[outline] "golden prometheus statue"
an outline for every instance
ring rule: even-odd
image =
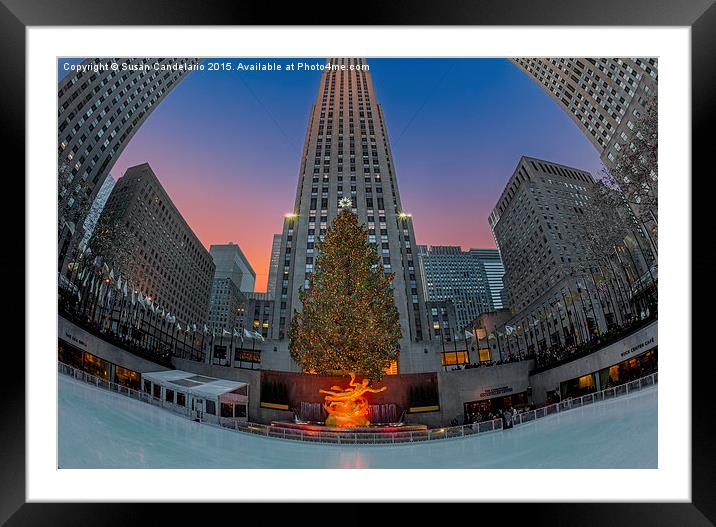
[[[323,406],[329,415],[325,422],[326,426],[333,426],[350,428],[355,427],[368,426],[370,423],[367,417],[368,413],[368,402],[362,395],[367,392],[377,393],[384,391],[388,387],[383,387],[379,389],[370,388],[368,385],[370,381],[366,379],[359,383],[355,381],[355,373],[350,373],[351,379],[349,383],[349,388],[342,389],[338,386],[332,386],[330,390],[319,390],[320,393],[326,394],[325,401]]]

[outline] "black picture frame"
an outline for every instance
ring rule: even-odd
[[[301,24],[432,25],[526,25],[683,26],[691,28],[692,118],[692,173],[713,178],[709,139],[714,117],[714,80],[716,76],[716,8],[711,0],[551,0],[426,1],[362,2],[352,15],[339,19],[340,6],[334,2],[320,8],[298,3],[277,6],[268,2],[168,0],[0,0],[1,67],[0,87],[3,122],[6,131],[5,148],[19,164],[14,173],[24,175],[26,99],[25,94],[26,26],[113,25],[192,25]],[[482,517],[490,509],[510,523],[562,525],[713,525],[716,520],[716,440],[712,434],[711,383],[714,362],[708,345],[700,349],[690,335],[684,335],[685,349],[665,351],[682,354],[687,361],[691,347],[700,351],[692,355],[692,503],[662,503],[552,504],[510,505],[508,514],[505,505],[473,505]],[[3,378],[0,456],[0,521],[9,525],[124,524],[137,522],[151,506],[136,504],[25,504],[25,363],[15,357],[12,362],[13,373]],[[27,327],[30,322],[24,318],[24,282],[29,279],[24,268],[24,229],[6,228],[6,243],[15,250],[1,252],[0,265],[5,282],[6,302],[19,320],[6,322],[6,327]],[[692,238],[700,250],[692,256],[692,277],[708,277],[713,273],[714,235],[710,232],[709,203],[692,204]],[[4,183],[16,185],[6,202],[25,203],[24,178],[10,177],[7,171]],[[709,328],[709,309],[698,310],[695,297],[692,306],[692,328]],[[173,505],[161,511],[163,522],[186,519],[187,505]],[[6,333],[5,357],[18,353],[17,332]],[[4,206],[5,225],[16,224],[18,212]],[[404,519],[425,514],[422,505],[400,512]],[[709,298],[713,279],[699,285],[699,297]],[[311,504],[317,521],[331,518],[327,510],[321,513]],[[306,509],[293,505],[289,513],[304,516]],[[707,193],[692,192],[694,198],[708,199]],[[19,271],[25,280],[15,279]],[[271,507],[273,518],[278,509]]]

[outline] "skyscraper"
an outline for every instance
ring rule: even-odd
[[[516,169],[488,219],[494,237],[503,259],[505,269],[504,284],[507,289],[510,306],[514,310],[523,310],[533,301],[567,276],[576,266],[585,260],[587,252],[582,234],[584,226],[580,218],[593,190],[594,181],[589,173],[581,170],[534,158],[522,157]]]
[[[116,183],[116,181],[109,175],[105,180],[98,192],[90,208],[83,224],[83,230],[84,234],[80,243],[83,247],[87,245],[93,232],[97,222],[108,199]]]
[[[527,74],[549,94],[557,104],[565,110],[581,129],[599,152],[605,165],[611,167],[621,148],[629,142],[634,123],[644,110],[645,99],[656,92],[658,77],[658,64],[656,58],[634,58],[630,59],[610,58],[516,58],[511,61]]]
[[[470,255],[480,263],[484,271],[489,291],[490,299],[490,310],[492,311],[501,309],[506,307],[506,292],[504,286],[503,279],[505,271],[501,256],[497,249],[485,248],[473,248],[469,250]]]
[[[153,110],[168,94],[200,61],[195,58],[166,59],[162,58],[98,58],[84,60],[75,70],[64,77],[58,86],[58,267],[63,269],[84,236],[83,224],[97,193],[122,151]]]
[[[129,168],[117,182],[102,212],[90,244],[93,254],[102,256],[117,276],[121,276],[128,280],[130,291],[137,291],[150,298],[154,303],[175,315],[178,320],[201,327],[207,320],[208,308],[215,267],[211,257],[174,205],[149,165],[146,163]]]
[[[239,245],[230,242],[226,244],[219,244],[211,245],[209,251],[216,266],[215,278],[230,278],[241,292],[254,292],[256,274],[248,260],[243,253]]]
[[[427,300],[431,302],[446,300],[451,301],[454,308],[457,328],[461,333],[464,329],[470,329],[472,321],[481,313],[502,307],[501,293],[503,288],[502,283],[503,268],[499,253],[496,249],[472,249],[463,252],[460,246],[433,246],[429,248],[422,245],[418,247],[419,264]]]
[[[489,223],[503,259],[505,270],[504,280],[513,317],[507,324],[520,335],[528,350],[558,343],[569,345],[584,341],[588,336],[607,329],[617,319],[616,304],[602,301],[594,280],[593,266],[586,246],[585,225],[582,215],[594,191],[594,181],[588,172],[570,167],[534,158],[522,157],[489,217]],[[512,345],[520,345],[519,339],[513,339]]]
[[[275,234],[273,237],[271,254],[270,258],[268,279],[267,284],[267,292],[272,299],[275,295],[276,281],[278,274],[279,259],[281,248],[281,234]]]
[[[209,327],[214,330],[227,329],[233,333],[233,329],[242,327],[244,319],[244,311],[246,303],[246,293],[253,292],[255,281],[255,272],[237,244],[230,243],[221,245],[211,245],[209,251],[216,267],[213,280],[209,310]]]
[[[415,239],[411,217],[401,203],[393,160],[383,111],[376,98],[369,67],[362,58],[335,58],[328,60],[320,81],[316,101],[311,110],[301,163],[294,207],[284,220],[275,290],[273,338],[286,339],[293,310],[300,310],[299,290],[307,285],[315,264],[317,243],[321,240],[339,209],[339,201],[345,197],[351,200],[353,210],[369,231],[369,241],[375,243],[386,273],[395,273],[393,287],[402,329],[400,368],[403,372],[414,367],[411,343],[422,341],[426,336],[427,318],[415,253]]]

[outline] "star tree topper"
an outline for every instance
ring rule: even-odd
[[[339,200],[339,206],[342,208],[351,208],[352,202],[350,198],[344,197]]]

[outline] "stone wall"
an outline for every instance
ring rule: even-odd
[[[440,388],[440,415],[433,417],[439,421],[439,425],[449,425],[455,418],[459,424],[463,424],[464,410],[464,403],[525,392],[529,385],[529,372],[534,366],[534,362],[530,360],[499,365],[438,373],[438,380]]]

